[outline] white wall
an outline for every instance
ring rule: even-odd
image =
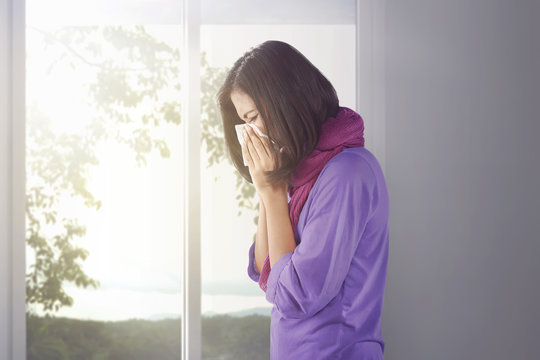
[[[540,305],[540,184],[540,114],[539,70],[540,22],[539,1],[467,0],[442,1],[386,0],[386,166],[391,208],[389,275],[383,313],[383,335],[386,342],[385,359],[413,360],[478,359],[540,359],[539,339]]]

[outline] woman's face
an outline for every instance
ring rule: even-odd
[[[259,112],[250,96],[241,91],[235,90],[231,92],[231,99],[239,116],[244,122],[256,125],[264,134],[267,134],[264,124]]]

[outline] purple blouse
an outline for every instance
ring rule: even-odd
[[[270,338],[270,360],[296,359],[349,359],[382,360],[385,344],[382,338],[381,316],[385,286],[389,243],[389,197],[383,172],[375,156],[365,146],[344,149],[325,164],[309,194],[300,214],[294,235],[297,246],[294,251],[284,254],[272,267],[267,283],[266,299],[272,304]],[[260,275],[255,266],[254,241],[249,250],[248,276],[257,283]]]

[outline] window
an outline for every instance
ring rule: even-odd
[[[184,165],[182,99],[181,53],[183,37],[179,13],[177,19],[162,17],[160,8],[172,6],[170,1],[137,3],[118,1],[107,3],[60,1],[47,2],[28,0],[26,10],[26,229],[27,359],[59,358],[174,359],[181,354],[182,261]]]
[[[223,153],[219,114],[213,97],[230,65],[250,47],[272,38],[289,42],[305,54],[334,84],[342,105],[360,109],[367,127],[366,146],[383,148],[384,117],[381,74],[383,45],[377,36],[382,28],[382,7],[373,1],[345,0],[336,5],[323,0],[262,3],[245,0],[147,1],[0,0],[0,227],[0,358],[83,358],[90,354],[95,358],[225,359],[268,358],[270,304],[266,302],[261,289],[247,277],[247,251],[255,235],[256,200],[249,184],[237,185],[238,175]]]
[[[210,101],[209,94],[202,92],[201,133],[206,141],[201,149],[201,189],[202,303],[202,359],[268,359],[270,347],[270,320],[271,304],[265,299],[264,292],[247,276],[248,250],[255,238],[257,229],[258,201],[254,188],[241,177],[220,148],[223,137],[220,120],[217,116],[215,107]],[[270,39],[285,41],[297,48],[325,74],[335,87],[342,105],[354,108],[356,96],[355,2],[344,2],[336,7],[334,3],[294,1],[263,4],[243,1],[223,2],[202,2],[203,8],[200,31],[201,71],[201,88],[214,93],[222,83],[225,75],[236,59],[251,47]],[[328,18],[328,12],[336,16]]]

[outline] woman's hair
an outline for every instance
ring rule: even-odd
[[[248,167],[243,165],[242,152],[234,126],[245,123],[238,115],[230,96],[232,91],[240,91],[250,96],[255,104],[265,126],[267,135],[278,144],[279,148],[271,147],[272,155],[278,164],[275,170],[266,172],[268,181],[273,184],[284,182],[290,184],[292,174],[301,160],[315,149],[320,136],[322,125],[328,118],[336,116],[339,109],[339,102],[335,89],[326,77],[301,53],[297,49],[285,42],[274,40],[268,40],[248,50],[236,61],[228,73],[224,83],[217,93],[217,99],[221,114],[227,150],[234,165],[245,179],[252,183]],[[278,163],[280,147],[284,147],[281,157],[281,163]]]

